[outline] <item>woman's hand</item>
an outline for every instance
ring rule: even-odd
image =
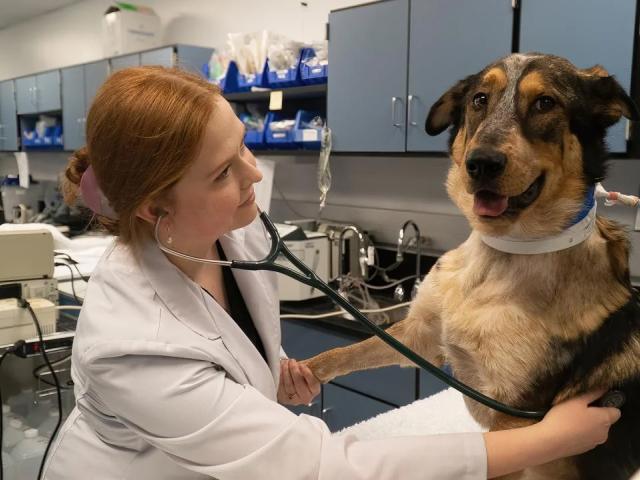
[[[295,405],[308,404],[317,396],[320,391],[321,385],[309,368],[293,359],[281,359],[280,366],[280,379],[277,396],[278,402],[285,405]]]
[[[588,405],[604,395],[607,392],[603,390],[587,393],[565,401],[553,407],[539,424],[540,428],[545,429],[550,439],[555,439],[558,443],[558,447],[563,456],[571,456],[585,452],[607,441],[610,426],[620,418],[621,414],[620,410],[615,408],[592,407]]]

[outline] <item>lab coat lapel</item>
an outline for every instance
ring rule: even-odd
[[[266,285],[267,279],[264,272],[233,269],[232,272],[257,330],[263,343],[273,383],[278,382],[280,367],[280,350],[279,305],[273,304],[277,299],[267,294],[272,286]],[[228,260],[255,260],[260,259],[262,255],[245,242],[246,233],[244,229],[235,231],[223,236],[219,240]],[[259,362],[265,368],[264,361],[257,350],[253,347],[254,361]],[[253,346],[246,336],[242,334],[243,340]],[[260,237],[257,241],[269,242]],[[268,249],[269,244],[265,243]]]

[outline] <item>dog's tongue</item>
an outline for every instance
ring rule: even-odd
[[[488,191],[479,191],[474,196],[474,204],[473,209],[475,214],[483,216],[490,216],[495,217],[501,215],[506,209],[508,205],[508,197],[499,195]]]

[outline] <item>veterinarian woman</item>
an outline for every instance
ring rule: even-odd
[[[90,279],[74,342],[72,369],[77,406],[61,429],[45,468],[47,480],[113,479],[152,480],[216,478],[222,480],[277,479],[479,479],[503,474],[565,456],[581,453],[606,440],[609,427],[619,416],[618,410],[586,407],[597,395],[581,397],[557,406],[537,425],[500,432],[392,438],[382,441],[359,441],[351,437],[333,437],[321,419],[292,413],[281,405],[308,403],[319,391],[319,385],[309,370],[281,356],[278,300],[274,275],[267,272],[232,271],[163,254],[152,237],[154,225],[160,221],[160,242],[197,257],[250,259],[261,258],[270,244],[257,214],[252,185],[262,179],[253,155],[243,144],[244,128],[215,87],[188,73],[156,67],[141,67],[116,72],[100,89],[88,115],[86,148],[74,153],[66,172],[66,199],[72,202],[79,193],[117,240],[105,253]]]

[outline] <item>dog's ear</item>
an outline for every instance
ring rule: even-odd
[[[473,75],[459,81],[438,99],[432,106],[427,117],[425,124],[425,129],[426,133],[432,136],[437,135],[445,130],[451,125],[457,125],[461,118],[463,111],[463,101],[468,91],[471,84],[476,76]]]
[[[623,116],[634,121],[640,119],[640,113],[635,103],[613,76],[611,76],[600,64],[580,71],[580,75],[585,85],[587,94],[587,101],[591,103],[586,107],[591,113],[593,119],[603,127],[606,128],[614,124]]]

